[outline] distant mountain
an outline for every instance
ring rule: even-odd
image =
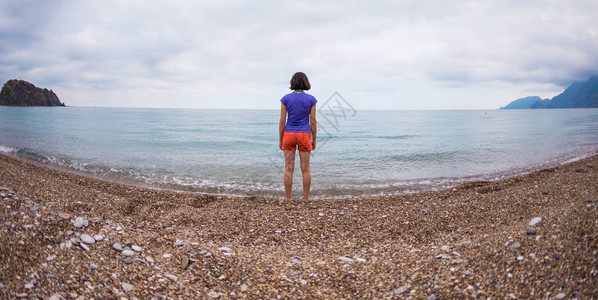
[[[501,108],[502,109],[506,109],[529,108],[533,109],[546,108],[598,108],[598,76],[594,76],[584,82],[574,82],[564,91],[551,99],[540,99],[540,97],[528,97],[516,100]],[[529,99],[533,98],[537,100],[527,106]]]
[[[39,88],[26,81],[13,79],[6,82],[3,87],[0,93],[0,105],[17,106],[65,106],[59,99],[55,93],[51,90]]]
[[[528,109],[535,103],[545,101],[538,96],[528,96],[530,97],[521,98],[513,101],[506,106],[504,107],[499,108],[501,109]],[[547,100],[549,99],[544,99]]]

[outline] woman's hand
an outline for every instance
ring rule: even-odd
[[[279,146],[280,150],[284,150],[282,148],[282,140],[279,141]]]
[[[316,149],[316,140],[314,139],[312,139],[312,151]]]

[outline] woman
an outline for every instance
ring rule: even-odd
[[[286,198],[291,200],[292,181],[295,159],[295,153],[297,149],[299,150],[300,164],[303,177],[303,199],[308,200],[311,184],[310,161],[310,151],[315,150],[316,144],[316,106],[317,101],[314,96],[304,93],[311,87],[307,76],[301,72],[297,72],[292,77],[290,83],[290,88],[293,92],[284,96],[281,100],[281,115],[279,125],[279,148],[284,151],[285,161],[285,167],[284,182]]]

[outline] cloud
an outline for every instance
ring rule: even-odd
[[[451,1],[355,1],[341,2],[307,1],[296,2],[231,0],[214,2],[176,1],[151,2],[123,1],[90,2],[86,1],[0,1],[0,79],[20,78],[55,89],[66,102],[77,105],[250,108],[277,107],[277,101],[288,89],[288,80],[295,71],[304,71],[311,77],[315,92],[322,98],[338,90],[362,108],[456,108],[499,107],[519,93],[557,93],[573,81],[584,79],[598,72],[598,23],[592,12],[598,11],[596,1]],[[407,100],[398,104],[394,98],[397,94]],[[488,95],[480,100],[479,93]],[[275,99],[269,105],[265,99]]]

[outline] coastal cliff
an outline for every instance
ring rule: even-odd
[[[55,93],[51,90],[39,88],[32,84],[26,81],[13,79],[6,82],[3,87],[0,93],[0,105],[15,106],[65,106],[59,99]]]

